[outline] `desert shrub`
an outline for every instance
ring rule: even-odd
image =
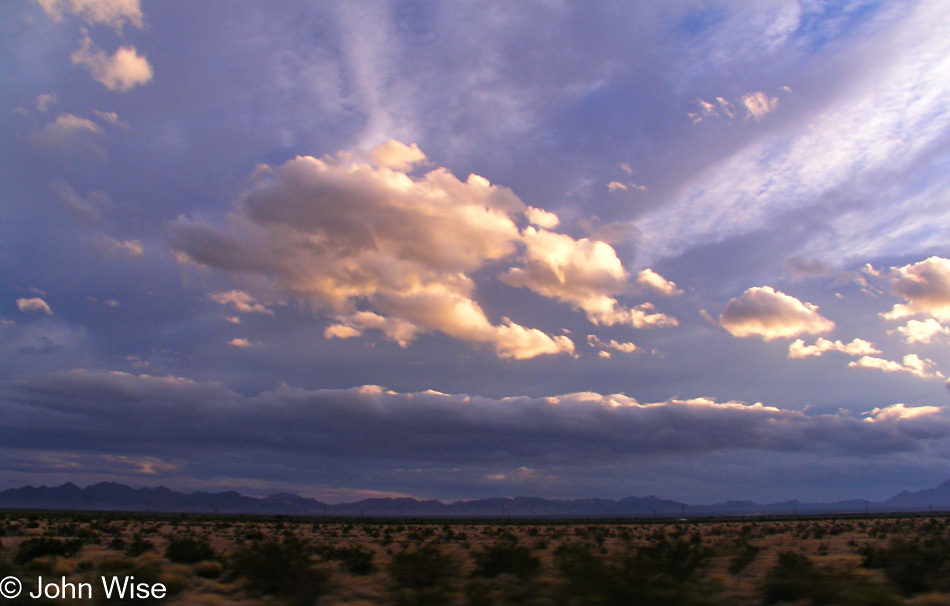
[[[252,592],[277,596],[295,604],[311,604],[330,590],[332,578],[329,571],[315,564],[311,559],[311,545],[296,538],[286,538],[282,541],[268,540],[247,545],[237,550],[231,557],[231,570],[236,576],[244,578],[247,586]]]
[[[608,564],[604,557],[595,552],[591,545],[582,543],[568,542],[558,546],[554,553],[554,562],[564,582],[569,595],[593,597],[607,592],[614,576],[618,571]]]
[[[717,588],[704,580],[702,575],[712,555],[711,550],[703,545],[697,534],[689,539],[682,538],[671,540],[662,534],[654,536],[653,542],[623,554],[605,556],[591,544],[566,543],[559,546],[554,553],[555,564],[561,574],[565,596],[580,604],[632,604],[667,606],[712,604]]]
[[[455,558],[443,552],[436,546],[429,544],[412,551],[405,550],[394,554],[389,567],[390,577],[396,587],[414,589],[447,586],[457,579],[460,567]]]
[[[496,606],[513,605],[526,606],[532,604],[543,604],[547,605],[552,603],[541,595],[539,583],[526,583],[517,577],[509,574],[503,574],[493,578],[487,578],[477,577],[470,580],[464,587],[464,594],[466,606]]]
[[[390,563],[389,570],[391,581],[391,594],[393,602],[399,606],[436,606],[448,603],[452,586],[459,576],[460,566],[455,558],[443,552],[435,545],[426,544],[413,551],[405,550],[395,553]]]
[[[728,570],[730,574],[737,575],[746,569],[756,558],[762,549],[750,543],[744,543],[741,547],[739,552],[730,560]]]
[[[135,535],[125,549],[125,554],[131,557],[136,557],[150,551],[154,551],[154,546],[152,542],[142,538],[140,535]]]
[[[375,553],[368,548],[358,545],[354,545],[343,547],[338,547],[331,545],[322,545],[316,549],[316,553],[328,560],[340,561],[349,573],[357,575],[364,575],[374,573],[377,568],[373,562]]]
[[[803,554],[791,551],[779,552],[777,564],[766,572],[761,588],[764,604],[772,604],[782,602],[803,602],[808,604],[821,605],[838,603],[843,589],[839,580],[835,575],[815,565],[813,561]]]
[[[862,565],[869,568],[882,569],[886,577],[902,594],[909,595],[930,591],[950,589],[950,540],[941,536],[928,536],[918,541],[892,540],[887,547],[877,547],[867,546],[862,549],[863,561]]]
[[[490,578],[503,574],[509,574],[514,575],[523,580],[536,576],[540,569],[541,564],[540,559],[533,555],[529,547],[519,545],[510,539],[502,539],[484,550],[473,552],[475,566],[474,576]]]
[[[49,556],[60,557],[69,557],[76,554],[80,550],[84,543],[82,539],[75,539],[63,540],[46,537],[33,537],[21,542],[13,559],[15,564],[24,564],[36,558]]]
[[[194,564],[202,561],[215,559],[218,556],[208,540],[203,537],[183,536],[170,539],[165,550],[165,557],[172,562],[186,564]]]
[[[223,567],[218,561],[203,561],[198,563],[194,567],[194,571],[196,575],[202,578],[212,579],[220,577],[223,572]]]

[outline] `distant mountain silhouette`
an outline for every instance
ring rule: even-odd
[[[164,487],[135,489],[119,483],[103,482],[82,489],[70,482],[56,487],[21,487],[0,492],[0,509],[115,511],[202,513],[274,515],[372,517],[602,517],[670,517],[860,513],[950,510],[950,480],[936,487],[911,493],[905,490],[884,501],[851,500],[828,503],[804,503],[797,500],[766,504],[749,501],[734,501],[705,505],[693,505],[651,496],[642,498],[557,500],[533,497],[493,498],[448,503],[410,498],[370,498],[351,503],[330,504],[288,493],[279,493],[263,498],[248,497],[233,491],[181,493]]]

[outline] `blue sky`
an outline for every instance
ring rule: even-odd
[[[2,3],[0,15],[0,457],[5,486],[102,481],[265,494],[284,490],[337,502],[378,494],[454,500],[487,496],[612,497],[656,495],[685,501],[880,498],[950,478],[950,238],[950,8],[940,1],[492,3],[140,2],[136,0],[40,0]]]

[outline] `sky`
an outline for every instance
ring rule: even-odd
[[[456,501],[493,496],[563,498],[655,496],[688,502],[883,499],[950,479],[950,4],[942,0],[698,0],[607,2],[171,2],[128,0],[13,0],[0,7],[0,488],[112,481],[185,490],[236,490],[249,495],[289,492],[333,502],[388,495]]]

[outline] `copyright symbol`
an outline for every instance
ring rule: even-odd
[[[0,594],[3,598],[12,599],[17,597],[21,593],[22,587],[20,580],[12,576],[9,576],[0,581]]]

